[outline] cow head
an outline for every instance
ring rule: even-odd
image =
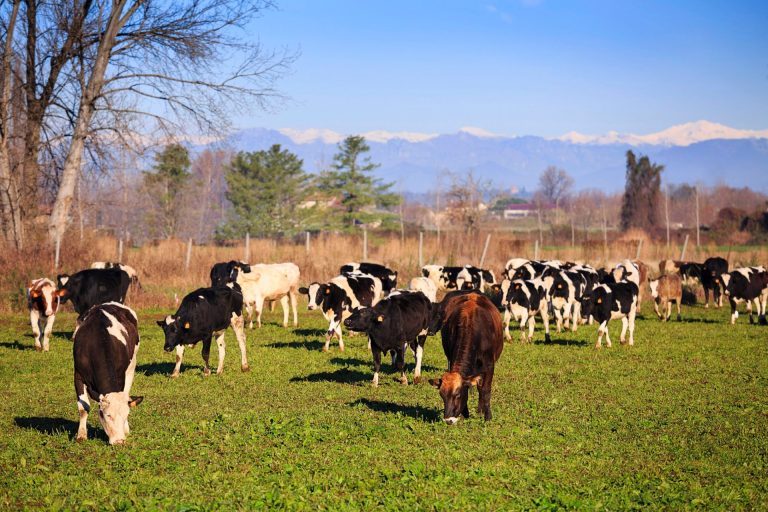
[[[506,304],[513,304],[531,309],[531,293],[528,287],[524,281],[518,279],[510,283],[506,296]]]
[[[325,296],[330,294],[330,287],[328,284],[324,284],[313,282],[307,287],[303,287],[299,288],[299,293],[303,294],[308,296],[308,310],[314,310],[320,307],[324,300]]]
[[[164,350],[167,352],[171,352],[175,347],[186,343],[186,335],[191,327],[190,322],[168,315],[165,319],[157,322],[158,326],[162,328],[165,337]]]
[[[110,445],[123,444],[130,431],[128,421],[128,417],[131,408],[135,407],[143,401],[143,396],[135,397],[130,397],[126,391],[121,392],[114,392],[99,396],[99,419],[101,424],[109,439]]]
[[[651,295],[654,300],[658,299],[659,298],[659,294],[658,287],[660,279],[657,279],[649,281],[649,285],[651,290]]]
[[[479,385],[482,379],[479,375],[468,378],[463,378],[459,372],[445,372],[440,379],[430,379],[429,383],[437,388],[444,403],[444,420],[447,424],[452,425],[456,424],[461,416],[468,417],[468,411],[467,404],[469,388],[474,385]]]
[[[377,323],[382,323],[385,319],[383,315],[375,313],[373,308],[357,308],[353,311],[352,315],[343,321],[344,326],[348,328],[349,330],[357,332],[367,332],[371,327]]]
[[[34,281],[28,287],[28,294],[31,299],[36,301],[42,305],[42,310],[46,316],[51,316],[56,312],[60,299],[60,295],[56,289],[54,283],[46,278]]]
[[[731,280],[731,275],[727,273],[715,277],[714,282],[717,285],[722,287],[723,291],[726,296],[730,296],[731,294],[730,284]]]

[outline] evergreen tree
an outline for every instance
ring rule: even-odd
[[[154,172],[144,172],[144,189],[154,205],[146,214],[146,219],[153,236],[161,236],[167,238],[173,237],[176,233],[179,217],[179,202],[182,192],[190,177],[189,171],[191,164],[188,151],[185,147],[179,144],[172,144],[166,146],[162,152],[157,154],[155,158]]]
[[[399,195],[390,191],[394,183],[385,183],[371,174],[379,165],[372,162],[367,153],[371,150],[363,136],[349,136],[338,145],[338,152],[334,157],[331,169],[321,174],[318,179],[318,190],[325,194],[337,196],[341,202],[337,215],[327,218],[327,226],[347,231],[352,230],[358,224],[376,224],[393,225],[397,216],[382,210],[398,205],[400,201]]]
[[[630,149],[627,153],[625,192],[623,198],[621,212],[621,227],[623,231],[632,228],[639,228],[652,232],[659,224],[659,214],[661,176],[664,166],[652,163],[647,156],[643,156],[638,160]]]
[[[268,237],[296,234],[304,228],[302,222],[312,209],[301,207],[308,191],[308,176],[303,170],[303,161],[288,150],[282,150],[280,145],[276,144],[266,151],[248,152],[239,152],[228,165],[225,177],[228,189],[226,196],[233,206],[227,221],[218,231],[218,236],[225,238],[242,238],[248,232],[251,236]]]

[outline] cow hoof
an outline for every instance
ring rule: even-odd
[[[682,320],[681,315],[678,314],[677,317],[677,321],[680,322]]]
[[[329,351],[329,347],[325,346],[324,346],[322,350],[323,352],[327,352]]]
[[[420,376],[415,376],[413,382],[416,386],[416,384],[420,384],[422,381],[422,377]]]
[[[250,370],[250,366],[247,364],[241,366],[241,370],[243,373],[251,371]]]
[[[173,372],[170,376],[170,378],[178,378],[180,374],[179,372]]]
[[[551,343],[551,338],[549,334],[545,334],[545,342],[547,343]]]
[[[223,372],[223,368],[219,369],[217,369],[216,373],[217,375],[221,375]]]
[[[38,344],[35,345],[35,349],[37,352],[41,352],[42,351],[42,347]]]
[[[759,324],[762,325],[768,325],[768,321],[765,316],[761,316],[759,319]]]
[[[87,436],[80,436],[78,435],[75,440],[76,440],[77,443],[81,443],[87,440]]]
[[[211,375],[211,370],[209,368],[205,368],[203,372],[203,376],[206,377]]]
[[[403,385],[407,386],[408,384],[408,379],[406,378],[402,378],[398,380]]]
[[[596,344],[595,347],[596,350],[598,350],[602,349],[602,345],[600,344]]]

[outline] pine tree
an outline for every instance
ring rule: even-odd
[[[621,227],[623,231],[632,228],[640,228],[650,232],[654,230],[659,224],[659,214],[661,174],[665,166],[652,163],[647,156],[643,156],[638,160],[630,149],[627,153],[625,192],[623,198],[621,212]]]
[[[179,144],[171,144],[155,157],[156,162],[153,168],[155,172],[144,172],[144,188],[147,194],[151,199],[154,207],[146,213],[147,221],[154,236],[161,236],[167,238],[173,237],[176,233],[179,217],[179,202],[182,192],[190,177],[189,171],[191,164],[188,151],[185,147]]]

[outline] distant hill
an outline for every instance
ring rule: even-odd
[[[664,181],[668,183],[700,183],[706,185],[722,183],[737,187],[747,186],[757,190],[768,191],[768,132],[753,132],[741,131],[703,121],[674,127],[659,133],[645,136],[610,134],[603,136],[589,136],[571,133],[557,139],[528,136],[509,137],[493,135],[478,129],[464,129],[458,133],[438,135],[429,134],[373,132],[365,134],[371,147],[372,160],[382,165],[376,172],[383,180],[396,182],[398,189],[415,193],[432,191],[443,171],[463,173],[473,170],[478,177],[492,181],[499,188],[535,189],[540,172],[551,164],[565,169],[574,177],[577,189],[596,188],[611,192],[624,187],[625,152],[630,149],[640,154],[647,154],[653,161],[665,165]],[[297,131],[254,128],[237,131],[226,142],[237,150],[253,151],[267,148],[273,144],[280,144],[302,158],[308,171],[313,172],[327,168],[337,150],[337,143],[343,136],[328,130]]]

